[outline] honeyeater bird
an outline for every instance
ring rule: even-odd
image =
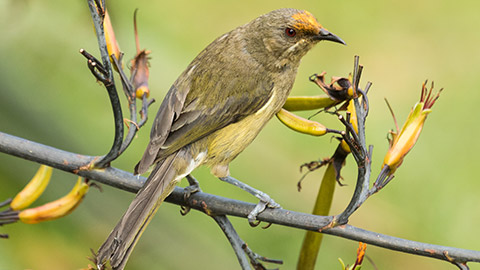
[[[154,121],[150,136],[150,141],[142,158],[135,168],[135,173],[144,173],[153,165],[153,170],[124,215],[97,253],[97,261],[99,269],[108,260],[113,269],[123,269],[131,252],[142,233],[161,203],[172,191],[177,183],[200,165],[210,166],[213,175],[223,180],[229,178],[229,163],[249,145],[268,121],[282,108],[293,85],[301,58],[319,41],[326,40],[344,44],[343,40],[323,28],[312,14],[304,10],[290,9],[278,9],[257,18],[219,37],[204,49],[189,65],[173,84],[163,101]]]

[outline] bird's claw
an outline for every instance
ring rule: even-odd
[[[189,175],[188,174],[187,178],[189,185],[184,188],[184,200],[186,203],[191,196],[192,195],[198,192],[201,192],[201,187],[200,189],[199,183],[193,176]],[[191,209],[189,206],[181,206],[180,214],[183,216],[189,213]]]
[[[190,212],[191,208],[192,207],[184,206],[180,206],[181,210],[180,208],[180,214],[183,216],[187,215]]]
[[[187,201],[190,197],[191,195],[201,191],[201,190],[198,184],[194,184],[196,185],[190,185],[185,187],[184,190],[184,200]]]
[[[255,196],[260,200],[259,204],[264,202],[265,206],[260,212],[259,213],[263,211],[265,208],[265,207],[274,208],[281,208],[280,204],[276,203],[269,195],[263,192],[259,191],[257,191],[257,193]]]
[[[255,196],[261,200],[259,202],[252,211],[247,216],[249,224],[253,227],[259,226],[260,222],[260,221],[257,220],[257,216],[264,211],[267,207],[270,208],[281,208],[280,204],[276,203],[273,199],[270,198],[270,196],[262,192],[260,192]],[[267,228],[269,227],[268,225]]]

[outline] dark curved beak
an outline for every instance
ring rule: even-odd
[[[318,35],[315,36],[315,39],[320,41],[321,40],[326,40],[343,44],[343,45],[347,45],[346,44],[342,39],[330,32],[322,28],[321,28]]]

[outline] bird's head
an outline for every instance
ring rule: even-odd
[[[319,41],[324,40],[345,44],[343,40],[322,27],[313,15],[307,11],[294,9],[278,9],[259,17],[247,24],[243,28],[247,43],[247,49],[259,62],[271,64],[279,68],[282,68],[289,65],[298,66],[301,58]]]

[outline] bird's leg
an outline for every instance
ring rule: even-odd
[[[189,182],[189,186],[185,187],[184,190],[184,200],[187,201],[192,194],[199,192],[201,192],[201,187],[200,189],[199,182],[190,174],[186,176],[187,181]],[[181,211],[179,212],[183,215],[187,215],[190,210],[190,207],[186,206],[181,206]]]
[[[230,176],[224,177],[219,177],[219,179],[225,182],[229,183],[238,187],[255,196],[260,200],[253,210],[248,214],[248,220],[251,225],[255,224],[256,217],[268,207],[273,208],[281,208],[281,206],[277,203],[267,194],[248,185]]]
[[[185,192],[185,199],[187,199],[193,194],[197,192],[201,192],[201,189],[199,183],[193,176],[189,174],[189,175],[186,176],[187,181],[189,182],[189,186],[188,186],[184,188]]]

